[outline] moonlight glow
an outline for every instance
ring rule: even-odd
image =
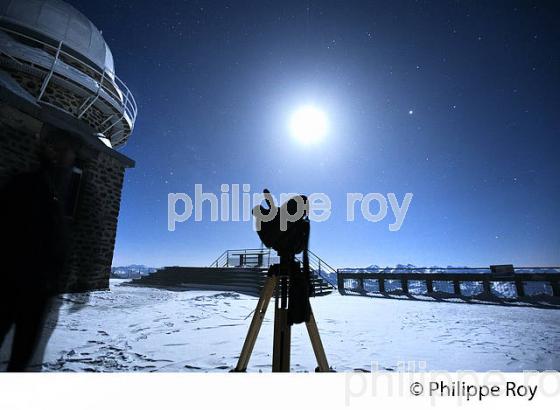
[[[312,106],[304,106],[298,110],[292,115],[290,123],[290,129],[293,136],[295,138],[302,143],[307,144],[320,141],[326,134],[328,130],[328,121],[325,113]]]

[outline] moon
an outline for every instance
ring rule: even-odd
[[[290,128],[292,136],[299,142],[305,145],[319,142],[324,138],[328,131],[328,119],[325,113],[316,107],[311,105],[307,105],[302,107],[301,107],[292,114],[290,121]]]

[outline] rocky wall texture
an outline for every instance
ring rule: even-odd
[[[104,153],[91,149],[79,148],[78,153],[78,164],[82,173],[75,214],[69,221],[70,229],[70,245],[66,271],[63,277],[63,282],[68,291],[82,291],[108,288],[116,234],[125,166],[115,158]],[[0,104],[0,185],[4,184],[14,175],[36,169],[39,164],[39,154],[40,134],[43,123],[5,104]]]

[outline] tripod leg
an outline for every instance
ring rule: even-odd
[[[310,315],[309,319],[306,323],[306,326],[310,339],[318,365],[319,372],[329,372],[330,370],[325,352],[322,343],[318,329],[312,310],[310,310]]]
[[[266,313],[266,311],[277,284],[277,276],[272,276],[267,279],[262,291],[247,335],[236,367],[234,371],[237,372],[242,372],[246,371],[249,361],[251,355],[259,332]]]
[[[274,339],[273,352],[273,365],[272,372],[290,372],[290,356],[291,334],[291,329],[288,324],[287,315],[287,310],[279,308],[275,311]]]
[[[280,280],[280,297],[276,297],[274,333],[273,354],[272,372],[290,372],[291,331],[291,327],[288,322],[287,295],[287,278],[283,276]]]

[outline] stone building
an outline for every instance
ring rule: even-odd
[[[125,84],[115,75],[112,55],[99,30],[81,13],[63,1],[55,0],[0,0],[0,184],[5,183],[12,175],[32,170],[39,165],[39,146],[45,129],[61,129],[73,135],[72,143],[79,156],[72,177],[72,200],[74,205],[68,215],[71,227],[71,247],[67,273],[72,277],[71,290],[77,291],[108,288],[125,168],[133,167],[135,162],[118,151],[126,142],[133,130],[137,112],[135,100]]]

